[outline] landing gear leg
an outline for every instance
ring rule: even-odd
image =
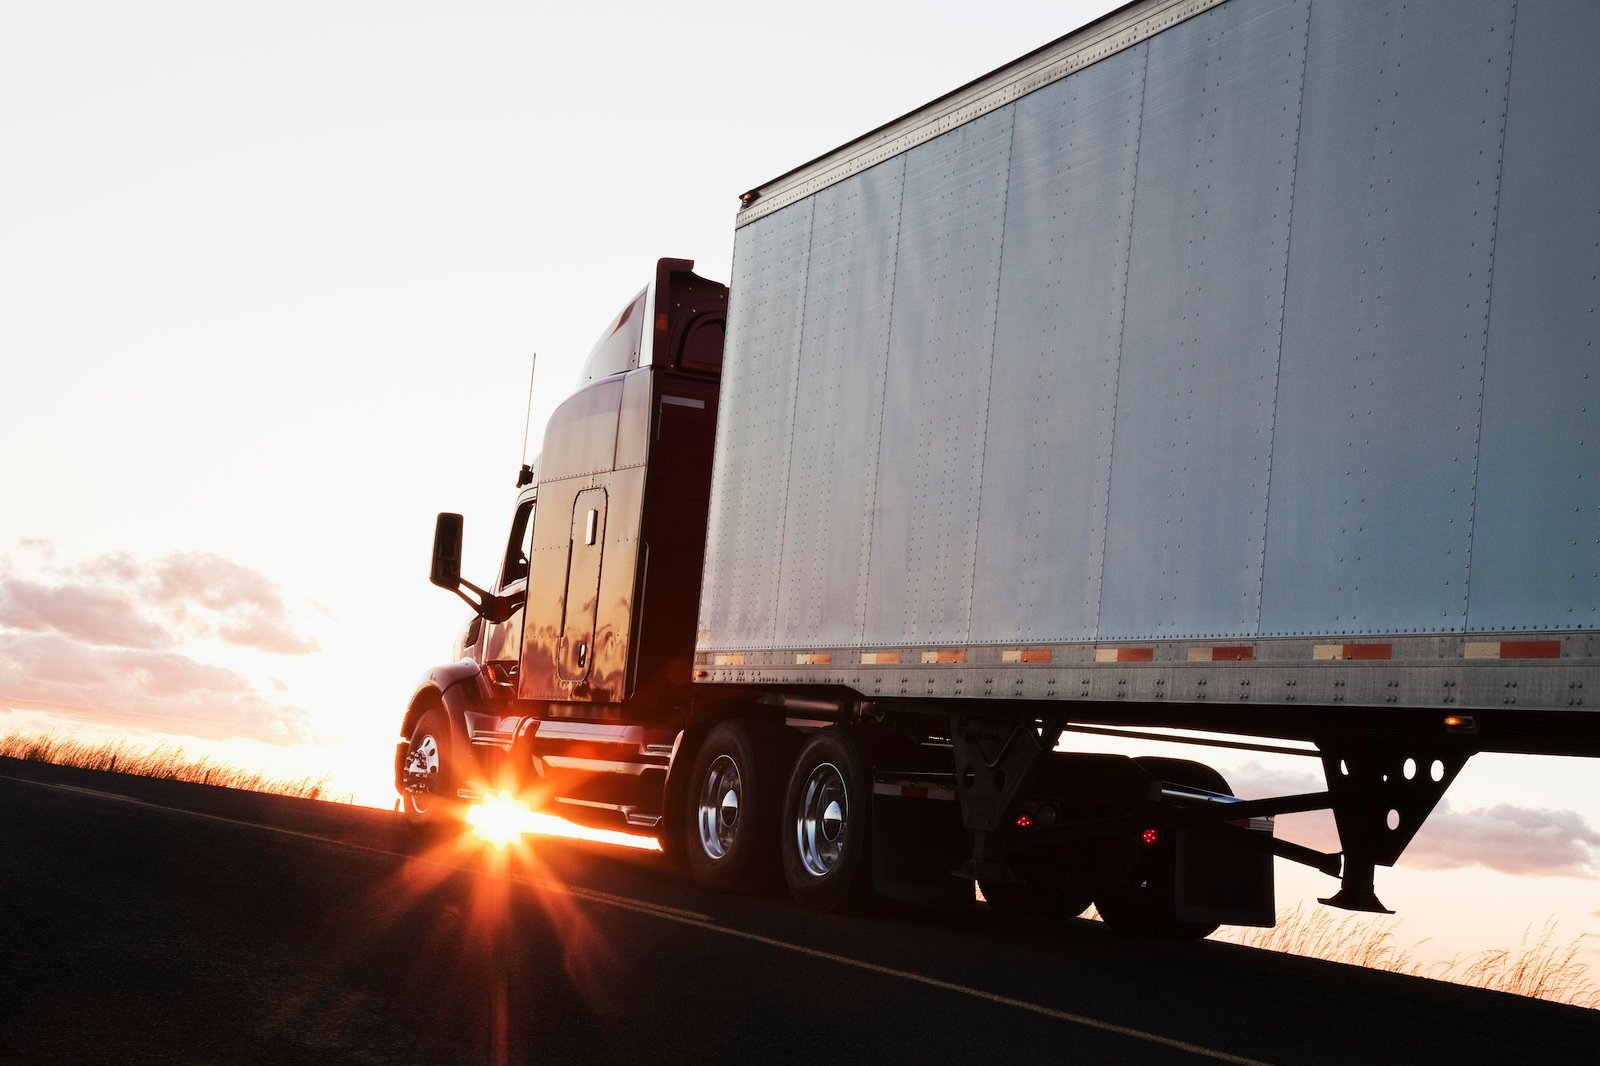
[[[1323,761],[1344,856],[1341,889],[1321,903],[1348,910],[1392,914],[1376,897],[1374,883],[1375,866],[1393,866],[1473,752],[1460,750],[1446,751],[1386,746],[1330,746],[1323,749]]]

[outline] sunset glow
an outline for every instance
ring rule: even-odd
[[[532,811],[527,805],[505,793],[495,793],[467,810],[466,821],[477,836],[498,848],[504,848],[528,835],[556,836],[642,850],[658,852],[662,850],[656,838],[578,825],[556,816]]]

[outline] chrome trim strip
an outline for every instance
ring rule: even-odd
[[[735,224],[739,228],[803,199],[1083,69],[1145,41],[1156,34],[1223,3],[1226,0],[1148,0],[1096,21],[915,111],[753,190],[758,196],[739,210]]]

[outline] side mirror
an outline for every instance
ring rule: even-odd
[[[440,513],[437,518],[432,555],[430,581],[435,585],[451,591],[457,591],[462,584],[461,566],[463,531],[463,515],[451,513]]]

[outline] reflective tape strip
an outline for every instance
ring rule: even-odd
[[[798,653],[795,658],[796,665],[830,665],[832,661],[831,653],[811,652],[813,653]]]
[[[966,662],[966,652],[962,650],[940,650],[923,652],[921,658],[922,664],[959,664]]]
[[[1154,647],[1104,647],[1095,649],[1095,662],[1148,662],[1153,661],[1154,653]]]
[[[1254,661],[1254,646],[1213,646],[1209,647],[1188,647],[1188,661],[1193,662],[1213,661],[1218,662],[1239,662]]]
[[[713,664],[719,666],[743,666],[745,663],[745,657],[741,654],[719,654],[714,657]]]
[[[945,786],[912,784],[896,782],[875,782],[874,793],[878,795],[916,799],[922,799],[946,801],[955,801],[957,798],[956,789]]]
[[[1467,642],[1464,649],[1464,658],[1471,659],[1555,658],[1559,658],[1561,654],[1561,642],[1557,640],[1540,641]]]
[[[901,661],[900,652],[881,652],[864,652],[861,656],[861,664],[866,665],[898,665]]]
[[[1052,661],[1052,651],[1048,648],[1024,648],[1020,649],[1007,649],[1002,651],[1002,663],[1031,663],[1040,662],[1047,663]]]
[[[1314,645],[1313,658],[1317,660],[1388,660],[1392,658],[1392,645],[1385,643],[1380,644],[1324,644]]]

